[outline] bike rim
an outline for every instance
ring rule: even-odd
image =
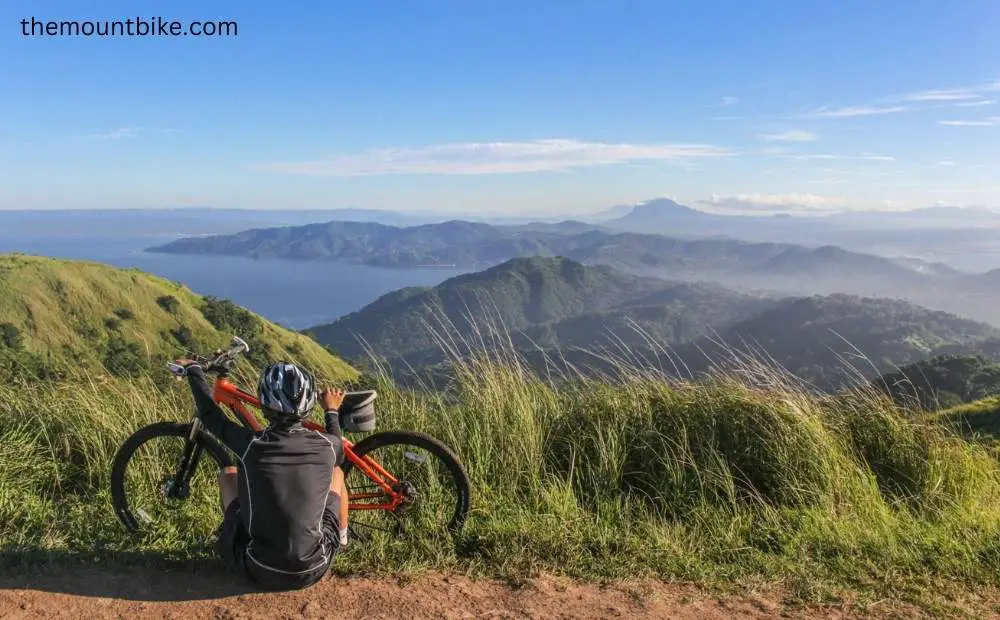
[[[426,448],[407,444],[387,444],[372,449],[364,455],[378,464],[398,480],[395,492],[407,499],[393,510],[375,508],[375,506],[393,503],[394,497],[365,475],[357,466],[352,467],[346,480],[351,506],[349,521],[352,529],[365,538],[388,540],[401,537],[447,537],[460,502],[460,490],[451,471],[440,457]]]

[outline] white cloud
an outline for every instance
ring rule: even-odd
[[[740,193],[742,194],[725,195],[713,194],[710,199],[696,201],[700,204],[724,210],[745,211],[767,211],[771,212],[793,210],[819,210],[824,211],[844,206],[848,202],[842,199],[829,198],[812,194],[770,194]]]
[[[804,142],[815,141],[819,137],[815,134],[810,132],[799,130],[790,130],[780,133],[763,134],[759,136],[762,140],[769,141]]]
[[[895,161],[895,157],[870,153],[864,153],[858,156],[831,154],[811,154],[785,155],[779,156],[787,159],[802,160],[852,160],[875,161]]]
[[[827,119],[848,118],[893,114],[907,111],[957,107],[972,107],[995,104],[995,100],[985,98],[987,93],[1000,92],[1000,81],[993,81],[965,87],[927,90],[879,98],[871,104],[840,107],[823,106],[808,113],[796,115],[797,118]]]
[[[96,139],[107,140],[134,139],[138,134],[138,128],[123,127],[103,134],[94,134],[92,137]]]
[[[865,116],[889,114],[907,111],[913,108],[905,106],[854,106],[830,109],[824,106],[805,116],[811,118],[847,118]]]
[[[993,117],[983,120],[942,120],[938,121],[938,124],[948,126],[961,126],[974,127],[991,126],[1000,124],[1000,117]]]
[[[916,102],[959,102],[952,104],[956,106],[983,105],[977,101],[983,99],[983,93],[1000,91],[1000,82],[987,82],[975,85],[956,88],[938,89],[928,90],[910,93],[891,98],[895,101]]]
[[[915,102],[938,101],[962,101],[980,99],[981,95],[966,89],[942,89],[940,90],[933,90],[914,93],[901,97],[901,100]]]
[[[959,102],[954,104],[953,107],[976,107],[980,106],[993,105],[997,103],[997,100],[987,99],[983,99],[979,100]]]
[[[681,161],[696,158],[727,156],[735,153],[729,149],[721,146],[691,144],[616,144],[565,139],[544,139],[520,142],[456,143],[409,149],[396,148],[371,150],[356,154],[338,155],[319,160],[269,163],[253,166],[258,170],[320,176],[361,176],[387,174],[442,174],[465,175],[501,174],[567,170],[587,167],[660,161]]]
[[[956,162],[949,160],[942,160],[937,162],[938,165],[943,166],[953,166],[957,165]]]
[[[995,124],[989,121],[973,121],[951,120],[940,120],[937,124],[948,126],[989,126]]]
[[[718,107],[729,107],[734,105],[739,102],[739,98],[734,96],[725,96],[721,98]]]

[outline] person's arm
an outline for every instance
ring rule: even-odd
[[[341,390],[334,390],[329,388],[321,392],[319,400],[324,410],[324,418],[326,434],[330,435],[336,457],[335,465],[341,465],[344,459],[343,440],[343,436],[339,421],[339,410],[344,398],[344,392]]]
[[[239,456],[243,454],[253,437],[252,431],[231,421],[222,410],[212,397],[212,389],[208,382],[201,366],[188,360],[177,360],[186,367],[189,384],[204,428]]]

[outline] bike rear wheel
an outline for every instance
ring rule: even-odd
[[[471,487],[469,477],[457,456],[441,442],[426,434],[407,431],[394,431],[371,435],[354,446],[353,451],[357,456],[370,458],[398,480],[397,487],[408,499],[394,510],[363,508],[390,502],[391,496],[382,489],[354,463],[346,460],[343,466],[351,507],[349,521],[354,531],[365,537],[377,536],[379,531],[398,536],[408,534],[417,535],[458,533],[464,524],[470,507]]]
[[[190,441],[191,423],[160,422],[141,428],[125,441],[115,457],[111,478],[112,498],[116,514],[126,528],[135,533],[157,532],[166,536],[180,536],[216,525],[217,519],[205,520],[209,510],[216,517],[220,509],[217,476],[222,468],[233,464],[227,452],[216,439],[199,431]]]

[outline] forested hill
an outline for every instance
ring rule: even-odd
[[[634,323],[656,336],[682,341],[692,339],[753,313],[773,302],[770,298],[739,294],[716,285],[680,283],[633,276],[602,266],[587,266],[565,258],[516,258],[484,271],[452,278],[435,287],[403,289],[386,295],[366,307],[335,322],[308,330],[322,343],[350,359],[364,354],[364,342],[380,355],[397,357],[427,351],[427,359],[435,358],[440,348],[439,336],[460,336],[472,345],[482,338],[489,342],[500,333],[513,335],[520,345],[527,347],[586,346],[595,342],[609,331]]]
[[[891,371],[895,368],[939,355],[943,350],[970,351],[1000,334],[999,329],[945,312],[935,311],[904,301],[837,294],[787,300],[753,317],[733,325],[722,334],[720,340],[725,346],[745,351],[759,351],[791,372],[826,387],[837,386],[860,378],[844,372],[845,366],[855,367],[859,376],[871,376]],[[717,351],[719,346],[704,342],[705,351]]]
[[[972,402],[1000,394],[1000,363],[975,355],[941,355],[931,359],[904,366],[896,371],[881,376],[872,383],[883,389],[902,405],[914,405],[926,409],[946,408]]]
[[[659,359],[666,368],[678,361],[691,372],[705,371],[716,361],[730,358],[733,350],[751,352],[827,389],[947,352],[970,352],[990,345],[1000,332],[989,325],[903,301],[841,294],[790,298],[741,294],[714,284],[673,282],[632,276],[606,267],[586,266],[564,258],[515,259],[484,271],[453,278],[435,287],[406,289],[388,294],[359,311],[311,331],[318,340],[349,359],[365,359],[367,350],[405,366],[429,367],[444,361],[448,346],[459,354],[483,347],[512,346],[538,361],[539,356],[569,361],[579,368],[607,369],[607,350],[644,359]],[[843,370],[848,364],[857,367],[854,376]]]

